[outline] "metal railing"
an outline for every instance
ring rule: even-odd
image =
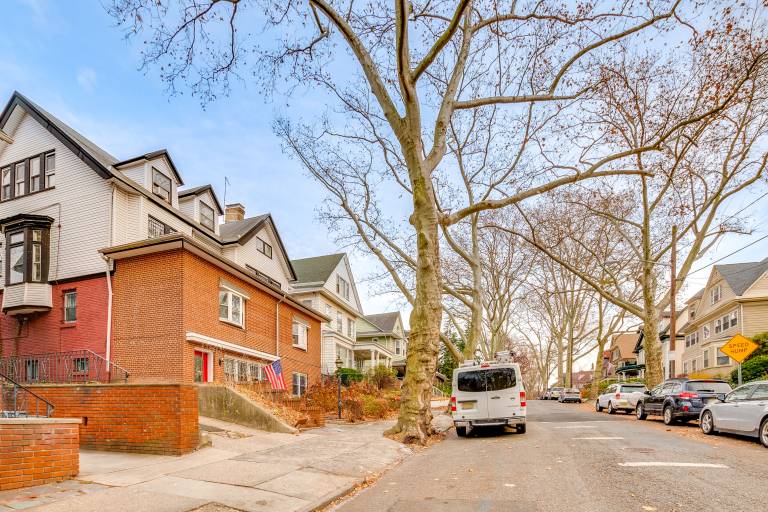
[[[51,403],[2,373],[0,373],[0,417],[7,418],[44,417],[50,417],[53,411],[54,407]]]
[[[109,361],[92,351],[88,350],[25,355],[0,358],[0,373],[17,382],[28,384],[49,383],[64,384],[98,382],[102,383],[127,381],[129,374],[125,369]]]

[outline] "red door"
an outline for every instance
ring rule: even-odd
[[[194,356],[195,357],[194,364],[194,382],[209,382],[208,362],[209,354],[206,352],[199,351],[195,351]]]

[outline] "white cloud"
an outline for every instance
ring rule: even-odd
[[[88,93],[92,92],[95,88],[97,77],[96,73],[93,69],[89,68],[83,68],[78,71],[77,76],[77,81],[82,88]]]

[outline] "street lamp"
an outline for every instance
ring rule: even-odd
[[[343,365],[343,361],[337,353],[337,357],[335,361],[335,365],[337,369],[337,385],[338,383],[337,392],[337,399],[338,419],[341,419],[341,411],[342,407],[341,396],[341,377],[340,370]]]

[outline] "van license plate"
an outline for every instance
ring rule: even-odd
[[[475,409],[476,405],[476,402],[465,402],[461,403],[461,409],[464,410],[471,410]]]

